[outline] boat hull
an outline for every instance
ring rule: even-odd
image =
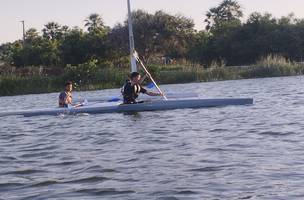
[[[147,111],[168,110],[179,109],[196,108],[213,107],[235,105],[248,105],[253,104],[253,98],[231,98],[229,99],[193,99],[173,100],[169,100],[165,101],[163,100],[146,102],[137,104],[122,104],[117,102],[99,103],[94,104],[75,108],[59,108],[49,109],[29,110],[25,110],[9,112],[0,113],[0,116],[17,115],[29,116],[48,115],[73,114],[86,113],[90,114],[109,113],[134,112]]]

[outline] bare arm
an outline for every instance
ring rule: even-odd
[[[146,94],[150,96],[163,96],[163,94],[162,93],[158,93],[147,91]]]

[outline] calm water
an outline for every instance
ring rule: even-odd
[[[201,98],[224,97],[253,97],[255,101],[253,106],[235,106],[205,109],[192,109],[151,112],[143,112],[131,115],[117,114],[70,116],[47,116],[26,118],[13,116],[0,119],[0,200],[36,200],[40,199],[77,200],[120,199],[158,199],[162,200],[189,199],[303,199],[304,195],[304,133],[304,92],[303,88],[304,77],[294,77],[262,79],[162,86],[166,92],[197,92]],[[43,94],[0,98],[1,111],[5,110],[46,106],[51,107],[57,104],[57,94]],[[116,95],[118,90],[75,93],[74,96],[83,96],[87,94],[91,97]]]

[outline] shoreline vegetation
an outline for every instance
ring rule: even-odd
[[[62,86],[66,80],[73,80],[75,84],[75,91],[86,91],[103,89],[118,88],[122,86],[129,73],[129,69],[105,68],[98,68],[96,59],[76,66],[67,66],[62,75],[50,76],[42,73],[41,67],[28,67],[25,74],[19,74],[15,72],[6,71],[1,73],[6,75],[0,77],[0,96],[6,96],[43,93],[58,92],[62,90]],[[182,83],[203,82],[246,79],[287,76],[304,75],[304,63],[296,63],[288,60],[281,56],[275,55],[270,55],[260,60],[256,64],[248,66],[221,66],[217,64],[208,68],[204,68],[201,66],[179,65],[151,65],[149,69],[159,84],[173,84]]]
[[[202,23],[206,25],[204,30],[196,30],[193,19],[179,14],[173,15],[161,10],[151,13],[139,9],[132,12],[134,38],[136,49],[143,61],[159,84],[188,83],[192,82],[215,81],[284,76],[304,74],[304,19],[298,18],[293,13],[278,18],[269,13],[252,12],[245,20],[242,7],[236,0],[223,0],[218,6],[210,8],[202,18]],[[63,89],[64,83],[69,80],[76,84],[75,90],[94,90],[110,88],[118,88],[122,86],[130,71],[128,20],[110,27],[105,24],[100,14],[92,13],[83,21],[84,28],[66,26],[53,21],[46,23],[41,31],[29,27],[25,32],[22,39],[0,45],[0,96],[40,93],[57,92]],[[230,67],[232,66],[245,66],[243,67]]]

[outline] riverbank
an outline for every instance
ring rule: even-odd
[[[72,80],[75,84],[75,90],[81,91],[86,90],[96,90],[113,88],[117,88],[122,86],[129,72],[129,69],[107,68],[99,69],[94,61],[76,66],[69,66],[61,75],[51,76],[42,76],[38,74],[33,74],[29,76],[20,76],[8,75],[0,77],[0,96],[5,96],[42,93],[57,92],[61,91],[63,85],[66,80]],[[259,61],[255,65],[238,67],[211,67],[206,69],[201,66],[171,65],[162,66],[160,65],[151,65],[149,68],[151,72],[159,84],[169,84],[182,83],[201,82],[216,81],[259,78],[285,76],[304,75],[304,63],[294,63],[278,56],[269,56]]]

